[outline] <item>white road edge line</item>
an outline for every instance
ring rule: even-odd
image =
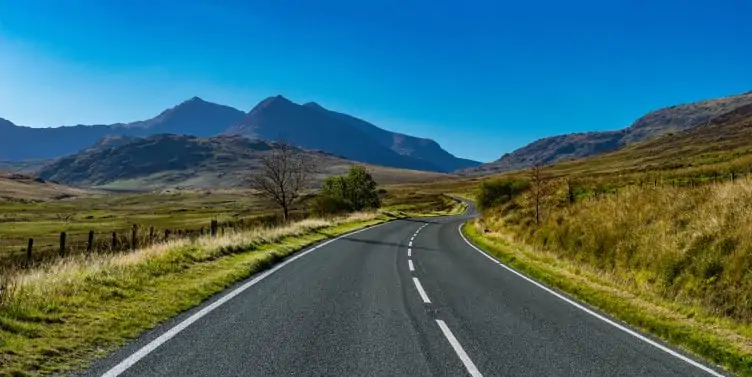
[[[408,249],[408,257],[411,257],[411,250],[413,249],[409,248]]]
[[[418,279],[419,278],[413,277],[414,284],[415,284],[418,291],[424,303],[429,304],[431,303],[427,295]]]
[[[452,333],[451,331],[443,320],[435,319],[442,332],[447,339],[454,350],[459,357],[462,362],[470,375],[474,377],[482,377],[482,375],[464,350],[459,342]]]
[[[414,266],[412,260],[408,260],[409,268],[410,271],[414,271]]]
[[[187,318],[141,348],[103,374],[102,377],[115,377],[120,375],[147,355],[191,325],[217,308],[280,269],[315,250],[343,238],[387,224],[387,223],[380,224],[344,234],[298,253],[267,271],[262,273],[256,277],[225,295],[210,305],[204,308]]]
[[[466,238],[462,232],[462,226],[465,224],[461,224],[458,229],[461,236],[468,245],[492,261],[509,271],[553,295],[570,304],[590,315],[614,327],[667,353],[716,377],[723,377],[725,376],[708,367],[663,345],[636,332],[597,313],[542,284],[526,276],[494,258],[474,245]]]

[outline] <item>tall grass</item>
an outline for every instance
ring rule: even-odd
[[[153,245],[127,253],[78,255],[28,269],[3,271],[0,275],[0,375],[36,375],[63,371],[79,365],[92,357],[96,352],[102,353],[164,320],[199,303],[213,294],[311,243],[352,230],[387,220],[386,216],[375,213],[360,213],[348,216],[328,219],[309,219],[283,226],[259,228],[228,233],[214,238],[207,236],[190,239],[180,239]]]
[[[613,194],[593,199],[582,200],[570,205],[556,198],[550,199],[543,221],[537,226],[531,221],[525,198],[519,198],[513,206],[497,209],[488,214],[486,221],[488,227],[512,235],[515,239],[563,257],[595,268],[636,289],[649,289],[670,300],[700,306],[713,315],[724,316],[743,323],[752,323],[752,182],[741,180],[711,185],[685,188],[659,187],[626,187]]]

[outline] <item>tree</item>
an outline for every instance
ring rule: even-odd
[[[356,165],[351,168],[346,178],[346,197],[351,204],[353,211],[376,208],[380,207],[380,200],[377,189],[377,184],[371,175],[364,166]]]
[[[537,164],[530,169],[530,180],[532,197],[535,209],[535,222],[537,226],[540,222],[542,201],[545,199],[548,190],[546,180],[543,174],[541,165]]]
[[[259,192],[261,196],[274,203],[282,209],[285,223],[289,220],[289,211],[293,204],[300,199],[302,191],[309,185],[316,170],[315,163],[303,153],[303,151],[284,142],[276,144],[268,153],[261,158],[259,171],[251,175],[249,179],[250,187]]]
[[[325,182],[318,197],[314,203],[314,211],[320,214],[327,214],[356,211],[380,207],[380,200],[377,189],[377,184],[365,167],[361,166],[355,166],[350,169],[347,175],[340,175],[329,177]]]

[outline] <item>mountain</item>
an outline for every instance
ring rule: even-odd
[[[246,113],[234,108],[205,101],[198,97],[194,97],[184,102],[164,111],[156,117],[148,120],[116,125],[112,127],[121,129],[125,128],[138,135],[159,134],[167,133],[191,135],[201,137],[213,136],[221,133],[242,119]]]
[[[302,106],[319,111],[362,131],[382,145],[394,151],[398,154],[431,162],[443,171],[452,171],[475,166],[480,165],[480,162],[460,158],[456,157],[440,147],[440,145],[431,139],[424,138],[420,138],[399,133],[388,131],[363,120],[350,115],[329,110],[314,102],[309,102]]]
[[[279,145],[274,142],[252,139],[237,135],[225,135],[208,138],[169,134],[161,134],[142,138],[121,138],[105,140],[75,154],[61,158],[47,165],[37,173],[40,178],[77,186],[102,186],[106,188],[151,189],[174,187],[206,188],[211,187],[241,187],[249,174],[259,166],[260,158]],[[430,181],[451,176],[440,174],[369,166],[379,183],[392,183]],[[304,153],[322,169],[318,179],[320,183],[327,175],[343,173],[355,163],[326,152],[305,150]]]
[[[0,117],[0,160],[34,160],[54,158],[77,152],[108,136],[128,135],[133,136],[146,136],[162,133],[177,133],[201,136],[207,136],[219,134],[242,118],[246,114],[233,108],[204,101],[198,97],[194,97],[148,120],[124,124],[84,126],[86,125],[43,128],[35,128],[18,126]]]
[[[22,127],[0,118],[0,161],[39,160],[55,158],[77,152],[108,136],[125,136],[146,137],[158,134],[183,134],[201,137],[206,137],[224,134],[235,134],[268,140],[286,140],[305,149],[318,149],[344,156],[353,160],[393,167],[442,172],[447,172],[466,167],[478,165],[478,162],[457,158],[444,150],[434,141],[384,130],[360,119],[344,114],[331,111],[312,103],[301,106],[290,101],[281,96],[275,96],[262,101],[247,114],[234,108],[209,102],[197,97],[192,98],[162,112],[154,118],[130,123],[120,123],[109,125],[39,128]]]
[[[682,131],[672,132],[604,154],[557,164],[550,167],[550,172],[557,174],[593,176],[603,174],[618,174],[641,173],[647,171],[661,171],[668,175],[670,171],[689,169],[699,170],[702,174],[711,175],[719,171],[727,173],[733,170],[744,172],[749,171],[752,154],[752,104],[747,104],[708,119],[703,123]]]
[[[688,130],[708,123],[711,119],[739,108],[752,104],[752,91],[744,94],[674,106],[656,110],[640,118],[629,127],[623,130],[559,135],[538,140],[526,146],[504,155],[500,159],[493,162],[462,170],[463,174],[490,174],[527,168],[536,164],[546,165],[558,162],[602,154],[640,142],[673,132]]]
[[[111,128],[103,125],[87,126],[80,125],[51,128],[35,128],[18,126],[7,120],[0,118],[0,160],[23,160],[44,159],[57,157],[71,153],[88,146],[107,135],[114,132]]]
[[[302,148],[324,150],[357,161],[387,166],[428,171],[442,171],[441,168],[429,161],[402,155],[376,141],[365,132],[316,108],[298,105],[281,96],[266,98],[256,106],[235,126],[229,129],[226,133],[267,140],[284,141]]]

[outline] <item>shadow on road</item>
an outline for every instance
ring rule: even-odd
[[[348,242],[361,243],[373,245],[379,245],[388,246],[408,248],[407,244],[380,241],[359,239],[349,238],[343,238],[338,242]],[[417,250],[438,251],[438,249],[431,248],[427,248],[413,245],[411,248]]]

